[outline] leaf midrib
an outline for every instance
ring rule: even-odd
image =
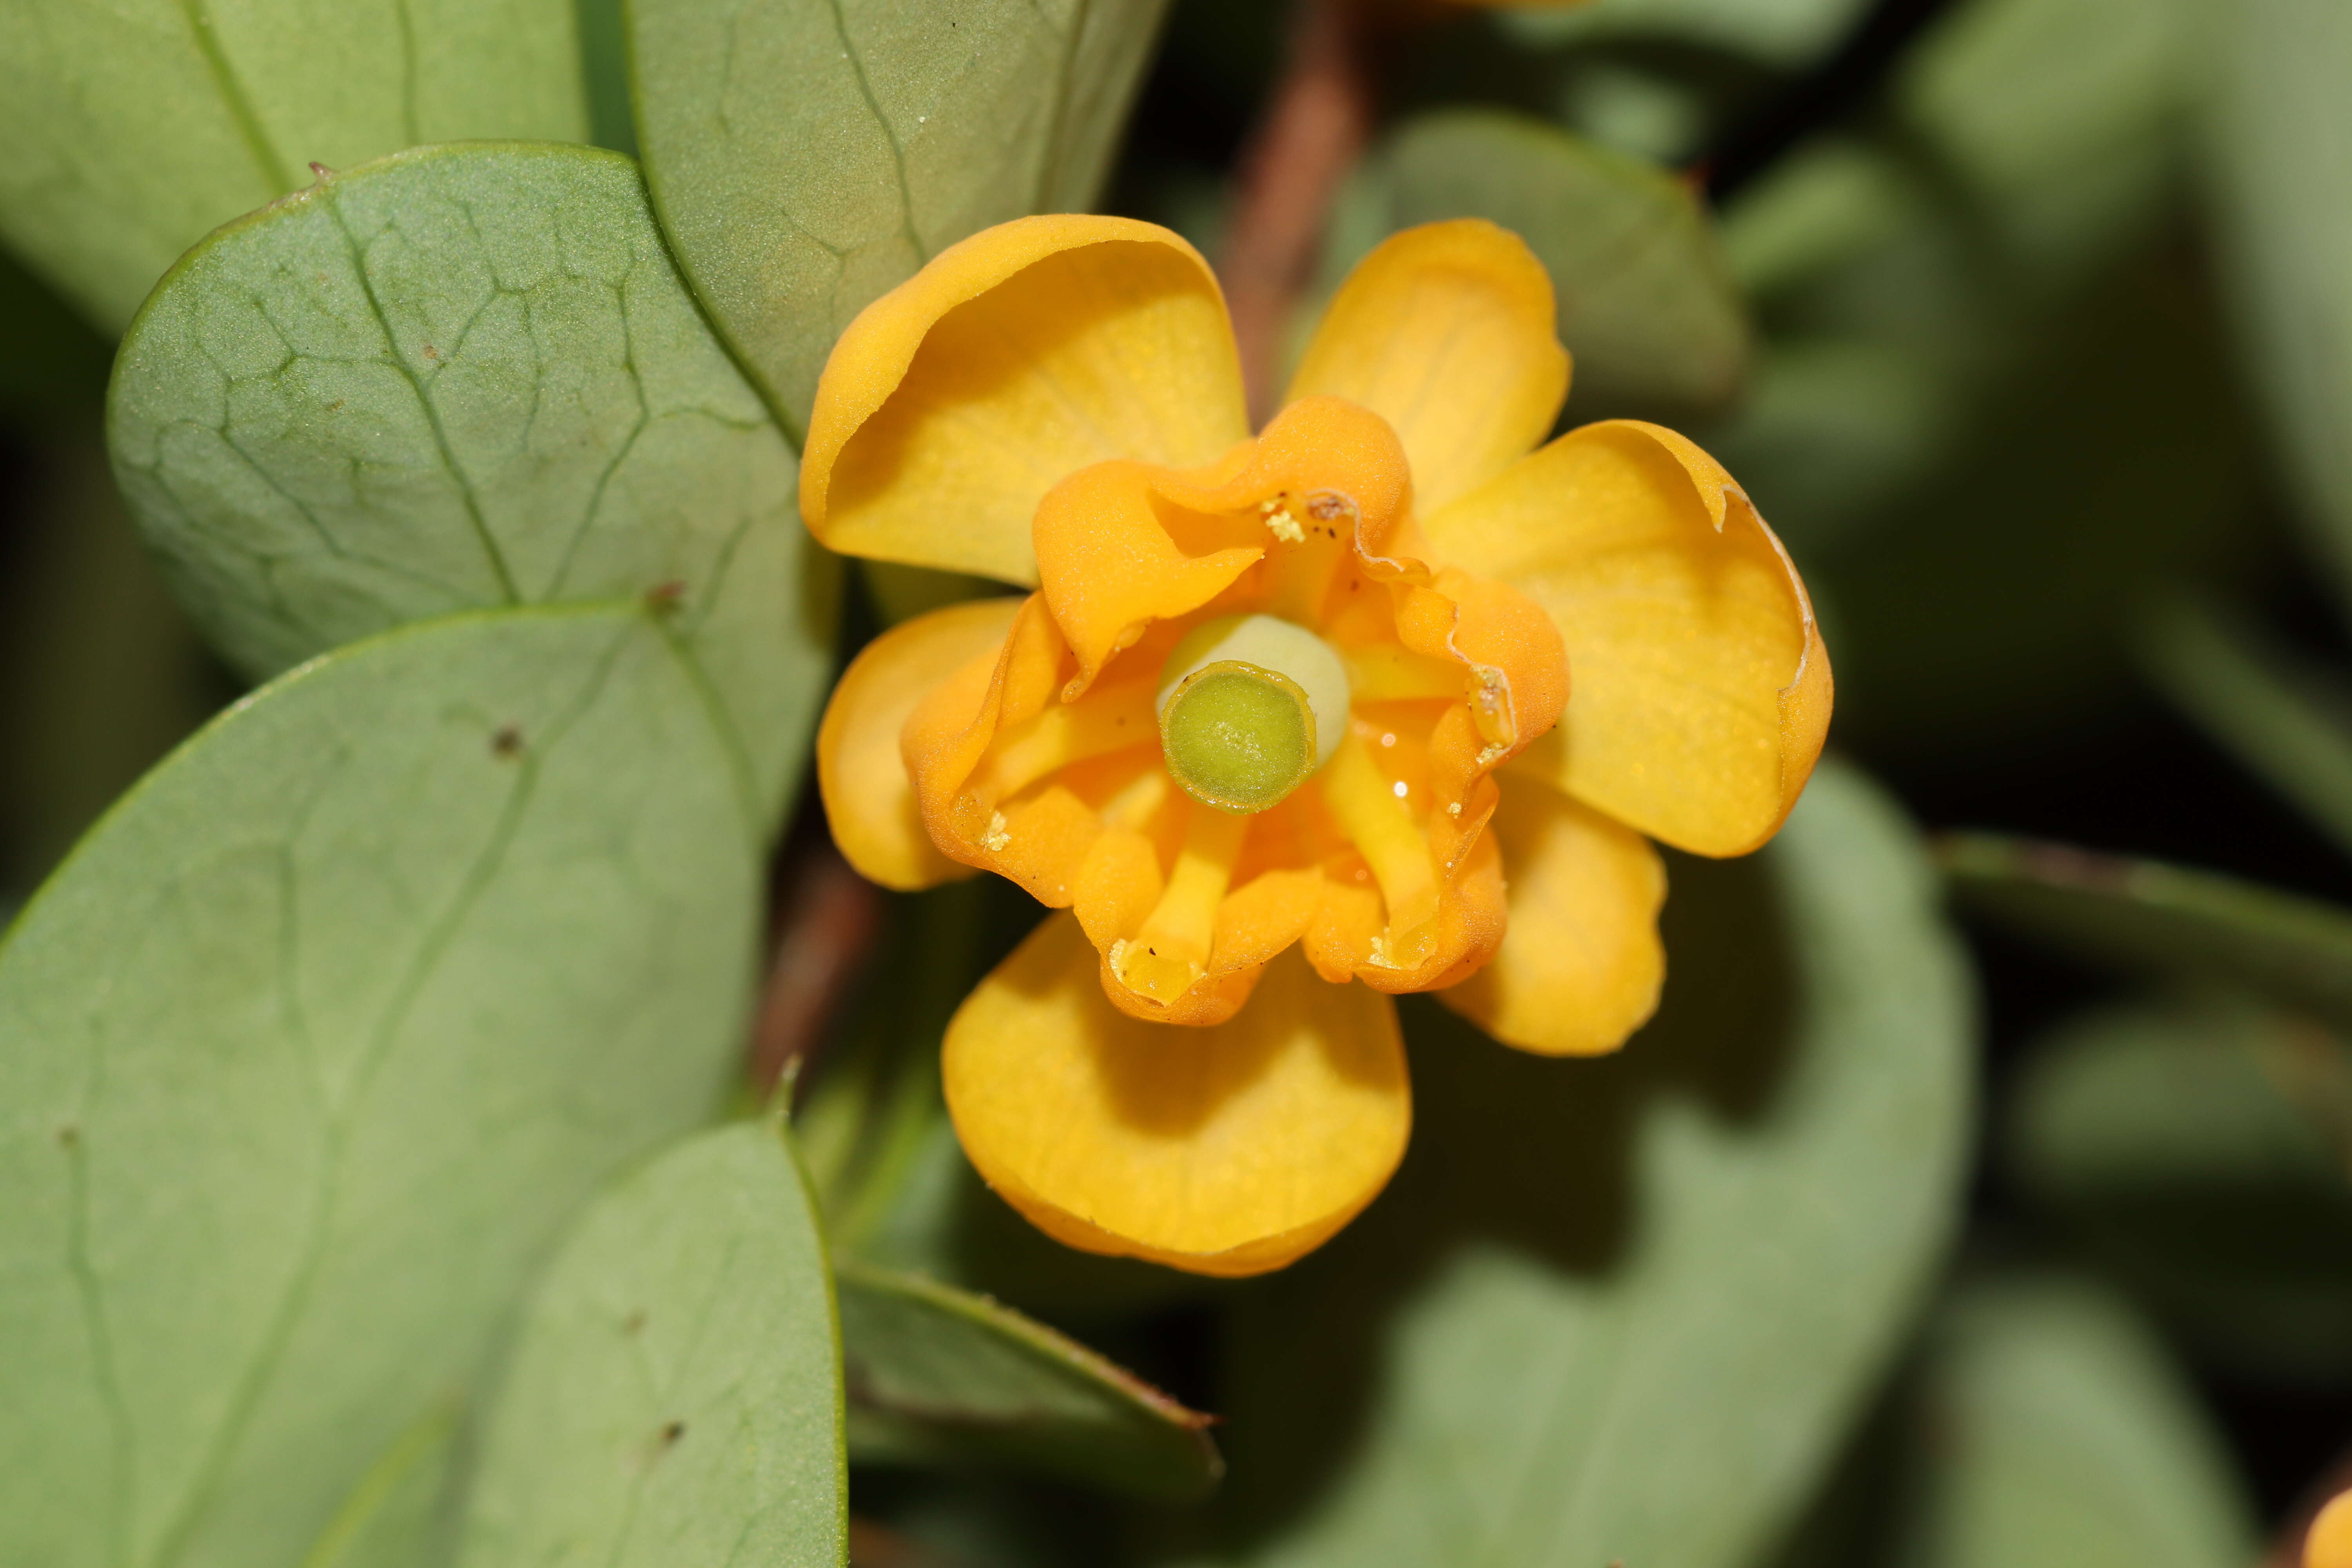
[[[292,173],[265,131],[255,107],[237,79],[214,26],[205,0],[178,0],[179,7],[190,29],[193,40],[247,153],[273,195],[295,188]]]

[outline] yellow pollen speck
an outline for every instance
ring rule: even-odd
[[[984,847],[992,852],[1001,852],[1009,847],[1010,838],[1006,818],[1000,810],[992,814],[987,832],[983,839]]]
[[[1489,766],[1502,758],[1508,748],[1499,743],[1488,745],[1481,750],[1476,758],[1476,764],[1482,767]]]
[[[1449,816],[1458,819],[1462,812],[1462,804],[1459,802],[1450,803],[1447,808]]]
[[[1385,935],[1376,935],[1371,940],[1368,956],[1368,963],[1376,967],[1386,968],[1395,967],[1389,957]]]
[[[1409,794],[1409,787],[1405,781],[1401,780],[1393,782],[1392,788],[1394,795],[1401,800],[1405,799]]]

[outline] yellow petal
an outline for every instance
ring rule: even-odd
[[[1142,1258],[1204,1275],[1244,1276],[1281,1267],[1329,1238],[1382,1188],[1402,1154],[1410,1130],[1410,1098],[1401,1039],[1390,999],[1358,984],[1333,986],[1318,978],[1295,951],[1269,963],[1253,997],[1229,1023],[1184,1029],[1133,1019],[1113,1007],[1099,984],[1097,955],[1072,914],[1052,915],[965,1003],[949,1026],[942,1056],[947,1100],[965,1150],[984,1179],[1042,1230],[1079,1249]]]
[[[1557,417],[1570,382],[1570,358],[1557,339],[1554,293],[1547,270],[1516,235],[1483,220],[1463,219],[1423,226],[1391,236],[1360,262],[1336,295],[1302,359],[1287,395],[1289,401],[1321,393],[1346,398],[1382,415],[1398,432],[1410,460],[1417,505],[1425,514],[1503,470],[1541,441]]]
[[[1248,434],[1234,340],[1218,285],[1199,253],[1173,233],[1150,224],[1103,216],[1056,216],[1024,218],[983,231],[940,254],[914,278],[866,308],[838,341],[820,381],[801,468],[802,515],[820,541],[845,553],[976,574],[1029,585],[1037,581],[1029,528],[1038,502],[1055,483],[1092,463],[1122,457],[1187,469],[1212,462]]]
[[[2352,1490],[2338,1493],[2324,1506],[2306,1532],[2304,1552],[2304,1568],[2352,1568]]]
[[[1516,586],[1550,613],[1566,643],[1571,693],[1559,726],[1505,766],[1507,773],[1540,778],[1654,837],[1710,857],[1745,853],[1769,838],[1796,800],[1820,752],[1832,703],[1832,675],[1803,585],[1783,548],[1727,473],[1688,440],[1654,426],[1621,420],[1586,426],[1563,437],[1423,522],[1429,547],[1446,562]]]
[[[971,869],[939,853],[924,827],[901,750],[901,731],[917,704],[956,670],[977,660],[992,660],[1024,600],[1008,596],[957,604],[904,623],[875,639],[854,659],[835,689],[820,728],[816,748],[820,793],[835,840],[853,867],[871,880],[899,890],[913,890],[974,874]]]
[[[1657,852],[1643,837],[1533,780],[1507,780],[1488,829],[1499,839],[1507,885],[1508,925],[1494,960],[1466,981],[1437,994],[1440,1000],[1506,1044],[1548,1056],[1590,1056],[1613,1051],[1655,1011],[1665,961],[1655,921],[1666,890],[1664,868]]]

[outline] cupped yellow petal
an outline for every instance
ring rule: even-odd
[[[1037,581],[1029,528],[1039,500],[1061,479],[1093,463],[1123,457],[1185,469],[1209,464],[1248,434],[1234,339],[1218,284],[1198,252],[1170,230],[1129,219],[1065,215],[1020,219],[985,230],[942,252],[909,280],[867,307],[841,336],[821,377],[801,467],[802,515],[819,541],[845,553],[977,574],[1026,585]]]
[[[942,1057],[947,1100],[965,1151],[988,1183],[1044,1231],[1079,1249],[1145,1258],[1197,1273],[1237,1277],[1277,1268],[1319,1245],[1352,1218],[1384,1185],[1402,1154],[1410,1130],[1410,1097],[1402,1043],[1390,999],[1359,985],[1329,986],[1294,951],[1269,963],[1249,1003],[1226,1024],[1178,1030],[1129,1017],[1110,1005],[1097,981],[1097,955],[1071,914],[1052,915],[964,1004],[948,1028]]]
[[[938,851],[923,824],[901,748],[901,731],[919,702],[955,671],[975,661],[992,660],[1024,600],[1008,596],[954,605],[905,623],[876,639],[853,660],[833,693],[816,739],[820,795],[836,843],[852,866],[871,880],[899,890],[915,890],[974,874]]]
[[[1564,638],[1574,694],[1558,728],[1506,765],[1506,773],[1541,779],[1650,836],[1696,854],[1745,854],[1770,837],[1795,802],[1821,751],[1832,701],[1832,675],[1803,584],[1783,548],[1729,476],[1699,448],[1670,430],[1619,420],[1574,430],[1422,522],[1429,548],[1446,562],[1514,585],[1549,613]]]
[[[1590,1056],[1613,1051],[1655,1011],[1665,960],[1655,921],[1666,891],[1663,862],[1647,838],[1533,779],[1507,780],[1488,829],[1499,840],[1507,886],[1508,925],[1492,962],[1466,980],[1437,994],[1442,1002],[1506,1044],[1547,1056]]]
[[[2303,1568],[2352,1568],[2352,1489],[2336,1495],[2323,1507],[2305,1534]]]
[[[1410,460],[1418,506],[1426,513],[1499,473],[1542,441],[1559,415],[1570,381],[1570,358],[1557,337],[1554,291],[1547,270],[1517,236],[1484,220],[1462,219],[1417,226],[1389,237],[1360,262],[1334,298],[1308,346],[1287,393],[1289,401],[1322,393],[1351,400],[1381,415],[1396,429]]]

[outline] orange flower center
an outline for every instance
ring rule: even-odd
[[[1210,1023],[1232,1015],[1266,959],[1298,940],[1325,978],[1402,991],[1452,983],[1490,956],[1502,931],[1501,879],[1482,829],[1496,797],[1492,768],[1556,721],[1567,683],[1559,637],[1541,612],[1507,588],[1427,567],[1406,552],[1411,482],[1396,436],[1377,415],[1335,398],[1302,401],[1218,464],[1188,473],[1109,461],[1069,477],[1041,503],[1033,530],[1044,586],[1015,625],[975,711],[969,686],[918,712],[906,743],[929,827],[945,852],[1013,878],[1047,903],[1071,903],[1103,956],[1106,989],[1126,1011],[1171,1022]]]

